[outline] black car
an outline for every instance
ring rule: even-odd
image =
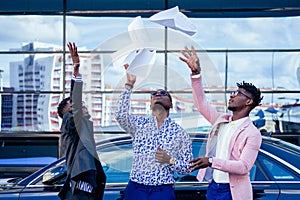
[[[250,175],[255,199],[299,199],[300,191],[300,163],[300,147],[284,142],[280,140],[267,137],[263,137],[263,142],[254,166],[251,171]],[[123,199],[123,192],[128,182],[132,159],[132,140],[130,136],[126,135],[116,137],[112,139],[105,139],[97,144],[97,150],[107,177],[107,182],[104,196],[104,200],[118,200]],[[64,182],[66,176],[65,159],[62,158],[58,160],[27,177],[18,181],[13,181],[2,186],[0,190],[0,200],[6,199],[9,200],[29,200],[58,199],[57,194]],[[183,175],[175,174],[176,183],[175,186],[175,193],[178,200],[206,199],[207,182],[198,182],[196,179],[197,170],[189,175]],[[205,136],[196,135],[192,136],[193,144],[193,153],[195,157],[199,155],[204,155],[206,140]]]

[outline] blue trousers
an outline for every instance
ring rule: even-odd
[[[225,183],[216,183],[213,179],[212,182],[209,184],[206,197],[207,197],[207,200],[232,200],[231,191],[230,192],[230,187],[229,183],[223,184]]]
[[[176,200],[174,192],[173,185],[165,185],[153,186],[149,186],[141,184],[136,183],[130,180],[124,192],[125,197],[124,200]]]

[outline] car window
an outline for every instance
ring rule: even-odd
[[[287,166],[286,166],[282,163],[281,163],[276,160],[265,155],[260,154],[257,159],[262,167],[264,169],[271,179],[272,180],[276,181],[300,180],[298,175]]]
[[[104,170],[107,177],[107,183],[122,182],[128,182],[129,180],[130,171],[132,167],[133,152],[132,151],[132,144],[130,143],[125,143],[123,144],[118,144],[109,146],[98,150],[97,152]]]
[[[265,171],[262,166],[261,164],[260,166],[259,159],[260,155],[261,157],[261,152],[259,152],[258,156],[253,166],[250,171],[250,180],[253,181],[265,181],[269,180],[268,176],[266,175]]]
[[[132,143],[123,143],[121,144],[117,144],[108,146],[97,150],[97,152],[107,177],[107,183],[122,182],[128,182],[130,173],[132,166],[133,153],[132,150]],[[206,142],[199,140],[197,140],[192,142],[192,150],[194,157],[203,156],[205,155],[205,148]],[[197,181],[196,176],[198,171],[195,171],[189,175],[174,174],[175,180],[180,181]]]

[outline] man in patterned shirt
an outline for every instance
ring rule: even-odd
[[[151,94],[151,105],[152,115],[148,116],[134,116],[130,114],[130,98],[135,81],[137,76],[127,73],[127,82],[124,90],[120,96],[116,113],[116,118],[121,127],[128,133],[132,134],[133,142],[133,153],[134,153],[131,173],[129,182],[124,192],[125,200],[174,200],[175,196],[173,186],[175,181],[173,177],[174,173],[186,174],[190,173],[188,166],[188,161],[193,157],[192,153],[191,140],[187,132],[179,125],[170,119],[169,115],[169,111],[172,106],[172,99],[169,93],[163,90],[157,90]],[[124,69],[128,69],[128,64],[126,64]]]

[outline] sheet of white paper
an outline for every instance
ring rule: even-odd
[[[128,55],[126,55],[128,56],[124,59],[123,64],[127,64],[131,65],[132,62],[138,54],[140,50],[138,49],[133,51]]]
[[[128,31],[131,31],[140,29],[144,29],[144,26],[141,16],[138,16],[136,17],[132,20],[128,26]]]
[[[143,23],[141,16],[137,16],[139,17],[134,18],[128,26],[128,32],[130,37],[132,41],[138,43],[142,43],[149,40],[148,35]]]
[[[156,52],[155,50],[151,50],[144,48],[143,49],[139,49],[131,52],[125,59],[123,62],[123,64],[129,64],[129,66],[127,70],[130,73],[134,74],[138,76],[146,76],[149,72],[151,70],[151,66],[155,63],[156,57]]]
[[[178,6],[175,7],[164,11],[162,11],[151,16],[149,19],[151,21],[159,24],[173,29],[178,30],[187,34],[191,36],[195,34],[197,32],[197,28],[196,27],[189,19],[189,18],[179,11]]]

